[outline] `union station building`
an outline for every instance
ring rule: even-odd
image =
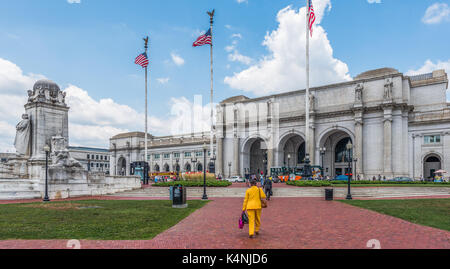
[[[332,178],[348,172],[350,157],[352,173],[362,179],[368,179],[379,175],[389,178],[403,176],[417,179],[431,177],[439,169],[450,170],[450,105],[445,98],[449,80],[444,70],[438,70],[431,73],[414,76],[407,76],[390,67],[365,72],[355,77],[352,81],[312,88],[308,99],[310,103],[310,138],[305,137],[305,89],[251,99],[244,96],[232,97],[223,101],[217,106],[214,143],[214,152],[206,151],[206,168],[215,167],[216,174],[229,176],[270,172],[273,167],[303,167],[306,153],[310,156],[311,164],[323,167],[324,175]],[[209,132],[174,136],[156,137],[149,135],[147,159],[151,172],[174,171],[202,171],[204,165],[203,144],[209,145]],[[144,160],[144,133],[133,132],[115,135],[110,140],[110,173],[114,175],[121,173],[130,174],[130,163]],[[350,142],[353,146],[350,152],[346,147]],[[308,148],[304,147],[308,138]]]

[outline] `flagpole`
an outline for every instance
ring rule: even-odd
[[[309,96],[310,92],[309,85],[309,75],[310,71],[309,62],[309,27],[310,5],[310,0],[306,0],[307,4],[306,11],[306,81],[305,104],[305,144],[306,158],[306,162],[309,163],[310,149],[310,111]]]
[[[147,118],[148,116],[148,101],[147,103],[148,95],[148,89],[147,91],[148,83],[148,69],[149,68],[145,67],[145,140],[144,147],[145,145],[144,156],[144,162],[147,162],[148,142],[147,136],[148,132]],[[148,36],[144,39],[145,43],[145,52],[147,55],[148,45]],[[147,58],[149,58],[148,55]]]
[[[211,125],[210,128],[210,151],[211,157],[215,156],[213,149],[213,134],[214,136],[213,127],[213,19],[215,11],[214,9],[212,12],[207,12],[210,17],[210,25],[211,37],[210,56],[211,80],[210,101],[210,109],[211,107],[210,116]]]

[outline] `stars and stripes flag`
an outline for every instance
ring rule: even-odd
[[[309,0],[309,27],[311,36],[312,38],[313,29],[314,28],[312,28],[316,18],[315,15],[313,7],[312,0]]]
[[[206,33],[197,38],[197,40],[193,43],[193,47],[202,46],[208,44],[212,45],[212,40],[211,29],[209,29]]]
[[[147,52],[146,54],[145,52],[136,57],[135,62],[135,64],[137,64],[143,67],[144,68],[148,66],[149,65],[149,61],[147,56]]]

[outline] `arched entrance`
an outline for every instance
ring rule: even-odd
[[[203,165],[200,163],[198,163],[197,166],[197,172],[203,172]]]
[[[186,163],[185,168],[185,172],[191,172],[191,165],[188,163]]]
[[[127,167],[126,160],[124,157],[120,157],[118,160],[117,167],[117,174],[120,175],[124,176],[126,175],[126,171]]]
[[[170,172],[170,168],[168,164],[166,163],[164,166],[164,172]]]
[[[257,139],[252,145],[250,148],[250,174],[256,174],[258,175],[262,173],[260,172],[266,173],[267,165],[267,148],[265,142],[261,139]]]
[[[425,179],[433,179],[435,175],[435,172],[441,169],[442,165],[441,158],[436,154],[428,154],[424,159],[424,166],[423,175]]]
[[[160,172],[160,168],[158,164],[156,164],[154,168],[155,173],[156,172]]]
[[[297,167],[302,168],[305,160],[306,153],[305,146],[305,142],[304,138],[300,135],[295,133],[291,133],[283,137],[279,143],[278,149],[280,150],[278,156],[278,166],[289,167],[294,168],[292,167]]]
[[[347,145],[349,142],[353,144],[353,140],[351,135],[345,131],[339,129],[335,129],[330,131],[321,137],[320,141],[319,148],[325,148],[324,156],[319,156],[320,160],[320,164],[324,169],[324,176],[328,176],[331,178],[335,178],[336,176],[348,174],[349,172],[353,174],[354,168],[354,164],[352,162],[349,170],[349,160],[353,158],[353,149],[349,152],[347,149]]]

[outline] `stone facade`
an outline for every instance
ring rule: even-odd
[[[95,148],[87,147],[74,147],[69,147],[69,151],[72,157],[80,162],[85,169],[92,172],[104,172],[109,174],[110,167],[109,169],[110,160],[110,153],[108,149]]]
[[[409,77],[391,68],[383,68],[359,74],[353,81],[311,88],[310,104],[310,126],[305,126],[305,90],[301,90],[251,99],[244,96],[236,96],[223,101],[217,106],[215,144],[217,149],[216,164],[216,172],[225,175],[242,175],[249,173],[270,172],[270,168],[287,166],[302,168],[305,155],[308,152],[313,165],[323,166],[326,176],[334,177],[349,171],[348,154],[345,144],[351,143],[353,147],[350,153],[353,161],[350,168],[354,175],[362,179],[371,179],[378,176],[389,178],[405,176],[417,179],[429,177],[439,169],[450,171],[450,105],[446,100],[446,90],[448,86],[448,78],[444,70],[438,70],[428,74]],[[111,139],[111,163],[111,170],[118,166],[119,158],[128,166],[130,159],[143,160],[143,133],[130,133],[121,138],[117,136]],[[176,142],[176,137],[152,138],[149,143],[150,154],[192,151],[196,149]],[[156,162],[160,167],[164,162],[151,159],[152,167]],[[310,128],[310,138],[305,138],[305,128]],[[306,150],[304,140],[308,139],[310,147]],[[163,143],[155,147],[154,142]],[[165,143],[158,141],[173,141]]]
[[[206,151],[206,168],[209,172],[209,165],[215,161],[212,158],[209,146],[210,140],[209,133],[199,133],[182,136],[155,137],[149,134],[147,162],[150,164],[150,173],[161,172],[189,172],[202,171],[204,163],[203,147],[206,145],[208,148]],[[144,161],[144,140],[145,142],[144,133],[140,132],[133,132],[129,133],[119,134],[110,139],[110,175],[130,174],[130,163]]]

